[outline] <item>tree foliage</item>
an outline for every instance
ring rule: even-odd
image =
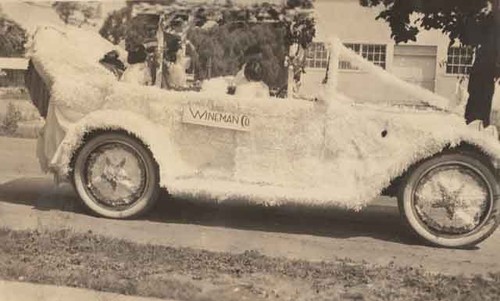
[[[27,40],[27,35],[25,30],[19,25],[13,21],[1,16],[0,17],[0,57],[18,57],[23,55],[25,50],[24,46]]]
[[[309,17],[299,14],[291,17],[287,14],[287,10],[291,10],[297,8],[312,8],[313,4],[313,0],[288,0],[286,6],[278,6],[267,3],[257,4],[244,8],[238,8],[229,0],[223,5],[194,4],[186,8],[194,13],[195,20],[194,23],[195,27],[202,27],[207,21],[216,17],[218,25],[222,25],[230,23],[253,23],[266,21],[279,22],[288,29],[286,40],[289,45],[297,42],[302,45],[308,45],[312,40],[315,34],[314,21]],[[100,31],[101,35],[112,42],[117,44],[124,40],[126,44],[133,43],[141,43],[145,40],[152,38],[153,32],[156,29],[157,19],[151,17],[139,16],[132,16],[133,6],[141,3],[158,4],[166,6],[176,3],[176,0],[139,0],[135,1],[127,1],[127,6],[108,15]]]
[[[113,12],[106,18],[99,32],[101,36],[102,36],[115,44],[118,44],[124,40],[127,49],[136,45],[144,43],[147,40],[153,38],[158,27],[158,17],[153,15],[141,15],[134,17],[132,17],[130,8],[126,7]]]
[[[119,10],[114,11],[108,15],[99,32],[101,36],[116,44],[120,43],[121,39],[122,41],[126,35],[127,31],[127,27],[130,21],[131,15],[131,11],[128,7],[124,7]]]
[[[77,17],[82,20],[77,21],[81,24],[74,24],[79,25],[89,22],[88,21],[96,16],[98,10],[97,7],[98,3],[89,1],[88,2],[76,1],[57,1],[52,4],[52,6],[55,10],[64,23],[69,24],[72,17]]]
[[[138,0],[136,1],[127,1],[126,6],[118,10],[111,12],[106,18],[99,32],[101,36],[102,36],[115,44],[125,41],[126,48],[132,47],[154,37],[158,22],[158,16],[146,15],[133,16],[132,12],[134,4],[146,3],[167,5],[172,4],[175,0]]]
[[[193,44],[197,50],[198,54],[198,58],[195,63],[197,71],[197,75],[199,79],[204,79],[208,77],[208,71],[211,77],[235,75],[244,63],[244,52],[250,47],[254,45],[259,45],[262,51],[262,62],[264,70],[264,82],[273,88],[278,88],[286,84],[287,76],[286,69],[283,64],[284,59],[287,54],[287,48],[285,44],[285,29],[281,26],[277,24],[239,24],[229,23],[206,30],[198,28],[193,30],[189,33],[188,38]]]
[[[55,9],[59,16],[63,21],[64,23],[68,24],[70,16],[75,12],[78,8],[79,7],[77,2],[61,2],[57,1],[59,2],[54,2],[52,5],[54,9]]]
[[[437,29],[449,36],[451,40],[459,39],[463,44],[476,46],[482,44],[494,27],[494,19],[491,10],[493,0],[385,0],[359,0],[363,6],[376,6],[380,5],[384,7],[377,18],[387,21],[392,31],[392,35],[396,42],[405,42],[410,40],[415,41],[420,29]]]
[[[289,8],[300,8],[309,9],[313,8],[313,1],[315,0],[287,0],[286,5]]]

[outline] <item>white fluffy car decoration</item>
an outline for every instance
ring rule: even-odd
[[[500,142],[490,132],[466,125],[463,118],[448,111],[443,99],[416,87],[414,92],[428,98],[437,108],[394,107],[387,105],[359,105],[337,91],[331,81],[318,89],[317,101],[265,98],[259,99],[239,98],[206,88],[200,92],[174,92],[155,87],[121,83],[98,62],[103,55],[116,47],[94,33],[76,29],[40,28],[34,38],[29,55],[32,63],[28,85],[35,103],[42,107],[37,96],[41,93],[48,97],[46,105],[46,124],[39,139],[38,154],[42,167],[59,178],[72,181],[85,204],[100,215],[115,218],[129,218],[145,212],[157,197],[157,188],[164,187],[170,194],[197,197],[208,197],[221,201],[239,199],[270,205],[278,205],[290,202],[315,206],[338,206],[359,211],[384,191],[394,187],[400,199],[400,208],[411,228],[427,241],[441,246],[458,247],[477,243],[491,234],[498,223],[496,214],[498,189],[495,166],[500,157]],[[459,184],[447,185],[448,174],[469,183],[463,190]],[[333,47],[363,64],[363,60],[344,49],[332,38]],[[404,83],[401,88],[412,89]]]

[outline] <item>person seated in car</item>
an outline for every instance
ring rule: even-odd
[[[260,46],[255,44],[246,49],[244,53],[244,62],[240,69],[234,78],[229,88],[229,94],[234,94],[235,90],[235,87],[241,83],[246,81],[245,76],[245,67],[249,60],[254,59],[262,60],[262,51],[260,47]]]
[[[151,71],[147,63],[147,55],[145,47],[141,44],[129,50],[127,61],[129,66],[124,72],[121,78],[121,81],[129,83],[133,83],[141,85],[153,85]]]
[[[263,66],[260,59],[256,58],[251,58],[244,66],[243,73],[244,77],[239,79],[235,86],[235,91],[234,95],[238,97],[247,98],[266,98],[270,96],[270,92],[269,88],[263,81]]]

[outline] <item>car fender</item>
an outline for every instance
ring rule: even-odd
[[[500,167],[500,142],[497,136],[493,136],[491,132],[484,131],[483,129],[476,129],[469,127],[467,127],[460,131],[456,138],[451,140],[445,148],[444,151],[450,150],[465,151],[470,153],[474,153],[488,160],[494,170],[494,171],[498,178]]]
[[[181,174],[184,169],[184,165],[178,160],[173,160],[170,158],[180,158],[174,152],[169,136],[169,130],[167,127],[154,123],[143,116],[129,111],[119,110],[101,110],[90,113],[73,124],[69,125],[63,140],[58,147],[49,167],[59,178],[67,178],[71,172],[71,164],[74,156],[88,135],[100,131],[124,131],[138,139],[151,151],[154,159],[159,166],[160,178],[160,183],[168,183],[174,175],[168,171],[176,170],[176,175]]]
[[[344,192],[349,208],[360,209],[401,178],[416,164],[447,150],[466,145],[470,145],[488,157],[494,165],[500,159],[500,144],[497,137],[489,131],[466,125],[462,117],[454,114],[438,111],[407,108],[360,105],[339,105],[330,108],[327,114],[325,140],[324,163],[321,167],[326,169],[325,174],[329,174],[328,181],[332,187],[340,187],[345,190],[335,190],[339,194]]]
[[[414,160],[410,161],[405,164],[400,165],[400,173],[391,179],[390,185],[384,188],[383,194],[390,195],[395,195],[402,179],[415,167],[424,161],[438,155],[449,152],[462,151],[470,154],[474,154],[486,161],[485,163],[490,164],[498,180],[500,173],[500,144],[497,138],[484,131],[475,129],[465,126],[460,126],[451,134],[445,131],[440,134],[438,128],[433,134],[429,133],[429,137],[434,136],[440,136],[444,138],[438,140],[430,138],[422,145],[415,152]],[[420,150],[428,150],[423,152]]]

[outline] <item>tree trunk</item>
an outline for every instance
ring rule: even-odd
[[[466,122],[470,123],[475,120],[481,120],[486,128],[490,123],[490,117],[492,102],[495,86],[494,73],[489,70],[485,70],[486,68],[477,67],[474,63],[472,74],[471,72],[468,86],[469,98],[466,107],[465,116]],[[494,65],[493,59],[490,64]],[[492,67],[487,69],[493,69]]]
[[[483,42],[477,50],[475,59],[470,76],[468,88],[469,96],[466,108],[465,115],[466,122],[470,123],[475,120],[481,120],[486,128],[490,123],[490,116],[493,96],[495,88],[496,68],[496,62],[498,53],[497,48],[498,39],[496,26],[492,26],[491,30],[486,35],[486,37]]]

